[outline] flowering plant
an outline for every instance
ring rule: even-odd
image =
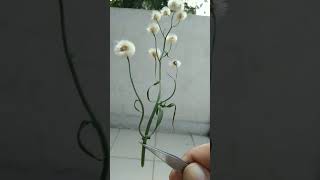
[[[150,48],[148,52],[151,58],[154,59],[154,70],[155,82],[147,89],[147,98],[149,102],[154,104],[153,109],[149,118],[145,131],[142,130],[142,123],[144,122],[145,110],[144,105],[135,86],[132,75],[131,66],[131,60],[136,51],[134,43],[125,39],[118,42],[114,48],[115,54],[119,56],[127,59],[130,81],[137,99],[134,102],[134,107],[137,112],[140,113],[139,132],[142,138],[142,143],[146,145],[149,138],[154,134],[162,121],[165,109],[173,108],[172,127],[173,126],[177,107],[174,103],[169,102],[176,92],[176,83],[178,75],[178,69],[181,65],[180,61],[174,58],[169,55],[172,49],[173,44],[177,43],[178,36],[172,32],[182,21],[186,19],[187,15],[184,8],[184,2],[181,0],[169,0],[167,4],[168,6],[163,7],[160,11],[152,11],[151,18],[151,22],[146,30],[154,37],[154,47]],[[166,98],[163,98],[162,91],[163,82],[161,81],[162,77],[162,65],[166,59],[168,59],[168,65],[175,70],[175,76],[168,74],[174,83],[174,88],[170,96]],[[159,22],[166,17],[170,17],[170,26],[166,33]],[[158,87],[158,94],[155,101],[150,99],[150,89],[154,87]],[[145,153],[145,149],[142,145],[141,158],[141,166],[144,167]],[[162,41],[162,48],[158,49],[158,42],[159,38],[158,35]],[[154,120],[156,120],[156,126],[151,131],[151,125]]]

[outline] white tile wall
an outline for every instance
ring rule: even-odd
[[[203,144],[210,143],[210,139],[209,138],[204,136],[192,135],[194,142],[196,146]]]

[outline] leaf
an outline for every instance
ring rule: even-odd
[[[135,110],[139,111],[137,112],[143,112],[137,108],[136,103],[137,102],[141,102],[138,100],[139,99],[135,100],[134,105]]]
[[[176,105],[174,105],[174,112],[172,122],[172,126],[174,130],[174,123],[176,112]]]
[[[154,86],[158,85],[160,82],[161,81],[158,81],[156,82],[151,86],[148,88],[147,93],[147,98],[149,102],[153,102],[150,98],[150,89]]]
[[[176,83],[176,79],[174,78],[168,73],[168,76],[173,80],[174,84],[174,89],[171,95],[167,98],[160,103],[163,103],[171,99],[174,95],[176,91],[177,86]]]
[[[86,127],[92,123],[93,122],[89,121],[83,120],[85,121],[82,121],[78,130],[77,135],[77,141],[79,146],[82,151],[94,159],[98,161],[102,161],[102,159],[96,156],[91,152],[87,149],[81,140],[81,131]]]
[[[154,131],[158,128],[163,118],[163,112],[162,108],[156,108],[158,109],[158,113],[156,126]]]
[[[168,108],[175,106],[175,104],[174,103],[170,103],[170,104],[165,107],[169,107]]]
[[[173,103],[171,103],[165,107],[170,108],[174,107],[174,111],[172,121],[172,126],[174,130],[174,123],[176,112],[176,105]]]
[[[154,129],[150,135],[151,136],[155,133],[161,122],[163,118],[163,112],[162,108],[158,107],[157,107],[156,111],[158,111],[157,120],[156,125]]]

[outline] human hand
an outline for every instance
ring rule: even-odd
[[[183,173],[173,170],[171,171],[169,180],[209,180],[210,178],[210,144],[204,144],[193,148],[186,152],[182,159],[190,164],[184,169]]]

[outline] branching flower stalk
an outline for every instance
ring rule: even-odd
[[[181,62],[175,59],[169,55],[171,51],[173,45],[177,40],[177,35],[171,33],[171,31],[179,25],[187,16],[187,14],[184,10],[184,4],[182,0],[169,0],[168,7],[164,7],[161,11],[153,11],[151,17],[152,23],[147,27],[147,31],[152,34],[155,42],[155,47],[150,49],[148,51],[151,56],[155,62],[154,75],[155,73],[155,82],[148,88],[147,93],[147,98],[150,103],[154,103],[153,109],[148,120],[146,128],[144,132],[143,131],[142,126],[144,119],[145,112],[144,105],[137,91],[133,80],[131,66],[131,62],[130,58],[134,55],[135,51],[135,47],[133,43],[126,40],[122,40],[118,42],[114,49],[115,54],[119,56],[124,57],[127,59],[128,64],[130,81],[137,99],[134,103],[134,108],[141,114],[138,128],[140,134],[142,138],[142,143],[147,145],[147,142],[156,131],[158,128],[163,118],[164,113],[164,109],[174,108],[172,120],[172,125],[174,128],[174,123],[176,112],[176,105],[173,103],[167,103],[174,95],[176,91],[176,83],[177,79],[178,69],[181,64]],[[168,73],[169,77],[173,80],[174,84],[174,88],[172,94],[167,98],[162,98],[162,88],[163,84],[162,79],[162,64],[165,58],[169,59],[169,65],[175,69],[176,71],[175,77],[169,74]],[[161,27],[160,22],[161,18],[165,16],[170,17],[170,26],[168,31],[164,33],[164,29]],[[150,92],[151,88],[157,86],[158,90],[157,97],[155,101],[151,100],[150,96]],[[163,42],[162,47],[162,52],[158,47],[158,40],[157,35],[160,31]],[[145,148],[146,147],[142,146],[141,157],[141,166],[144,167],[145,157]],[[151,126],[153,123],[156,116],[155,128],[151,130]],[[169,45],[169,49],[165,48],[168,43]],[[140,106],[139,108],[137,105],[138,101]]]
[[[69,68],[77,91],[82,103],[90,118],[90,120],[86,120],[82,121],[78,130],[77,137],[78,144],[82,151],[92,158],[102,163],[102,168],[100,178],[100,180],[105,180],[107,176],[109,167],[109,151],[108,142],[104,132],[101,124],[97,119],[90,106],[85,96],[79,81],[78,75],[76,71],[74,66],[72,57],[70,53],[68,44],[67,40],[65,23],[63,0],[59,0],[60,16],[61,30],[62,34],[61,38],[62,38],[64,52],[66,57]],[[100,141],[103,157],[99,157],[91,152],[86,148],[84,144],[81,140],[81,133],[83,129],[90,125],[96,130]]]

